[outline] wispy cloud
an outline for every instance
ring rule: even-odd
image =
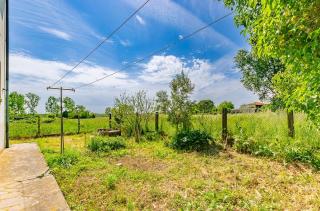
[[[139,15],[136,15],[136,18],[138,22],[142,25],[146,25],[146,23],[144,19]]]
[[[30,1],[26,0],[20,0],[18,1],[12,1],[11,8],[11,16],[15,16],[11,20],[20,27],[26,27],[32,29],[39,28],[46,32],[54,35],[58,37],[66,40],[70,40],[72,38],[79,40],[83,39],[88,40],[95,38],[101,39],[101,36],[80,16],[82,15],[63,1],[49,0],[44,1],[42,0],[34,0]]]
[[[132,45],[130,41],[126,39],[127,40],[119,40],[120,44],[125,47],[128,47]]]
[[[42,31],[50,34],[62,39],[69,41],[71,40],[71,35],[68,34],[68,33],[52,28],[43,27],[39,27]]]
[[[181,6],[175,2],[171,0],[164,0],[160,1],[156,1],[148,5],[148,7],[145,7],[143,11],[144,16],[148,16],[156,21],[176,28],[187,34],[198,28],[203,26],[207,24],[189,11]],[[202,38],[199,40],[205,40],[208,42],[218,43],[222,45],[226,48],[234,49],[238,47],[234,42],[227,37],[220,33],[216,31],[213,27],[209,27],[209,28],[202,32],[196,35],[198,38]],[[142,4],[143,0],[124,0],[127,4],[133,7]],[[214,19],[222,16],[221,11],[226,13],[228,11],[224,11],[220,10],[218,15]],[[217,15],[217,12],[213,13]]]

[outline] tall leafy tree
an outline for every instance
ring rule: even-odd
[[[24,106],[25,104],[25,100],[24,95],[20,94],[17,92],[11,92],[9,95],[8,104],[9,110],[9,114],[14,116],[21,115],[25,114],[25,110]]]
[[[205,99],[207,100],[202,100],[197,103],[197,109],[199,113],[207,114],[210,113],[214,112],[216,109],[216,108],[213,101],[209,99]]]
[[[217,109],[218,109],[219,112],[222,112],[223,108],[226,108],[229,113],[233,108],[234,110],[234,104],[230,101],[224,101],[220,103]]]
[[[168,114],[168,111],[170,103],[169,97],[166,91],[161,90],[156,93],[156,107],[157,111],[159,111],[166,114],[167,112]]]
[[[40,97],[39,96],[33,93],[30,92],[26,94],[26,104],[28,108],[30,114],[36,114],[36,107],[38,106],[40,99]]]
[[[64,99],[63,97],[63,103],[65,110],[69,113],[71,113],[75,111],[75,103],[73,99],[69,97],[65,97]]]
[[[249,37],[249,43],[251,44],[253,52],[259,57],[266,57],[279,58],[285,66],[285,72],[277,73],[273,79],[278,96],[283,100],[288,108],[299,110],[306,112],[313,121],[320,126],[320,96],[319,92],[320,82],[320,17],[320,1],[316,0],[302,0],[298,1],[280,0],[224,0],[226,5],[230,7],[234,10],[236,25],[243,27],[243,33]]]
[[[172,124],[176,125],[177,130],[181,129],[184,130],[189,130],[191,127],[191,119],[192,103],[190,99],[190,96],[194,89],[194,86],[191,81],[186,74],[182,71],[182,73],[177,75],[176,76],[171,82],[170,84],[171,92],[171,102],[169,112],[169,117],[168,115],[169,120]]]
[[[50,96],[47,101],[45,105],[46,107],[46,112],[50,113],[51,114],[58,115],[59,111],[59,108],[58,99],[52,96]]]
[[[255,93],[259,96],[260,100],[264,100],[273,101],[277,97],[275,89],[273,83],[273,78],[276,74],[284,71],[284,66],[279,59],[269,58],[259,58],[255,56],[251,53],[244,50],[239,50],[235,58],[235,63],[237,68],[241,71],[242,75],[241,81],[246,88]]]

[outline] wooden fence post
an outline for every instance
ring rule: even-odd
[[[78,123],[77,127],[78,125],[77,130],[77,134],[80,134],[80,116],[78,114]]]
[[[294,138],[295,134],[294,123],[294,116],[293,111],[289,111],[287,112],[288,124],[288,136]]]
[[[110,111],[109,116],[109,129],[112,129],[112,113]]]
[[[158,132],[159,132],[159,112],[156,112],[155,115],[155,131]]]
[[[227,140],[228,131],[227,126],[227,110],[228,109],[224,108],[222,110],[222,140],[225,141]]]
[[[38,122],[37,120],[37,127],[38,125],[37,130],[37,137],[40,137],[41,133],[41,124],[40,126],[41,122],[40,115],[38,115],[37,118]]]

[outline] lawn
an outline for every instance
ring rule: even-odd
[[[287,163],[282,161],[252,156],[244,154],[239,154],[232,149],[222,150],[215,154],[207,154],[192,152],[178,152],[166,146],[164,141],[160,141],[135,143],[131,138],[126,140],[126,148],[103,153],[92,153],[85,147],[89,140],[89,135],[66,136],[66,153],[63,157],[59,155],[59,137],[53,137],[13,141],[13,143],[30,142],[37,142],[45,156],[54,175],[62,190],[71,209],[78,210],[129,210],[144,209],[149,210],[182,209],[203,210],[208,208],[223,210],[267,210],[271,209],[284,210],[320,209],[320,174],[312,168],[300,163]]]

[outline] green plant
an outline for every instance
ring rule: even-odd
[[[144,137],[147,141],[156,141],[160,139],[160,134],[156,132],[145,132]]]
[[[173,139],[171,143],[171,146],[175,149],[191,151],[199,151],[208,150],[213,142],[213,138],[207,133],[202,131],[196,130],[194,131],[181,131],[176,134]]]
[[[88,147],[91,151],[96,152],[107,152],[111,150],[115,150],[119,149],[124,148],[126,147],[124,139],[121,137],[108,137],[96,136],[92,138],[91,137],[90,143],[89,141]]]
[[[50,167],[59,166],[66,168],[69,168],[74,165],[79,161],[79,157],[80,157],[79,153],[75,151],[65,151],[65,153],[63,154],[53,154],[53,151],[48,150],[43,152],[47,153],[52,155],[50,156],[48,156],[47,160],[48,164]]]
[[[116,184],[118,180],[118,177],[115,175],[111,174],[106,177],[105,178],[103,182],[104,185],[110,190],[114,190],[116,188]]]

